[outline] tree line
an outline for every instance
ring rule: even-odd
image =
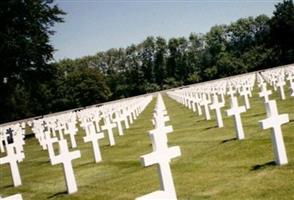
[[[204,34],[191,33],[189,37],[172,38],[168,40],[162,37],[148,37],[139,44],[133,44],[125,48],[114,48],[104,52],[99,52],[95,55],[74,59],[66,59],[56,62],[52,62],[52,54],[54,49],[48,40],[53,33],[52,28],[55,23],[63,22],[62,17],[65,13],[54,4],[53,0],[19,1],[1,3],[0,14],[1,20],[0,40],[2,44],[0,48],[0,63],[1,67],[0,82],[1,97],[0,102],[0,122],[4,122],[69,109],[142,94],[194,83],[277,66],[294,62],[294,9],[293,0],[286,0],[277,4],[271,18],[265,15],[254,17],[242,18],[230,24],[213,26],[210,31]]]

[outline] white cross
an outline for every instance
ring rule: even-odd
[[[227,96],[228,94],[231,98],[234,97],[235,93],[236,95],[236,90],[234,90],[232,86],[229,86],[229,90],[227,92]]]
[[[129,106],[127,109],[127,116],[129,119],[130,124],[134,124],[133,123],[132,111],[131,113]]]
[[[128,129],[129,128],[129,124],[127,115],[126,114],[126,110],[122,110],[122,116],[125,124],[125,128]]]
[[[5,140],[6,135],[5,134],[1,132],[1,129],[0,131],[0,151],[1,153],[5,152],[4,144],[2,144],[6,141]]]
[[[196,112],[196,105],[195,105],[197,101],[196,100],[194,96],[192,96],[191,99],[192,111],[195,112]]]
[[[13,135],[13,144],[15,148],[15,151],[19,158],[18,161],[19,162],[23,161],[23,160],[25,157],[23,150],[23,147],[24,143],[22,138],[20,138],[21,136],[19,134],[15,133]]]
[[[292,91],[291,95],[293,98],[294,94],[294,82],[291,82],[290,85]]]
[[[245,103],[245,107],[246,109],[250,109],[249,97],[248,97],[250,93],[249,88],[247,90],[245,86],[243,86],[242,89],[241,93],[240,91],[240,96],[244,96],[243,97]]]
[[[207,97],[205,93],[202,95],[201,105],[204,107],[205,115],[206,120],[210,120],[211,118],[208,105],[208,104],[212,103],[207,99]]]
[[[14,145],[12,144],[7,144],[6,147],[7,152],[7,156],[3,157],[0,158],[0,165],[2,165],[8,163],[9,163],[13,182],[15,187],[20,185],[22,184],[17,162],[18,162],[19,158],[19,155],[15,152]]]
[[[120,113],[120,111],[116,111],[115,114],[115,118],[113,120],[117,125],[118,130],[118,134],[121,136],[124,135],[121,123],[122,119]]]
[[[261,92],[259,92],[259,97],[263,97],[264,103],[267,103],[269,100],[269,95],[273,94],[272,93],[271,90],[267,90],[266,85],[266,83],[262,83],[264,84],[261,84]]]
[[[49,158],[51,161],[52,157],[54,157],[55,154],[54,153],[53,143],[57,142],[59,140],[55,137],[51,137],[50,134],[50,132],[49,131],[45,131],[44,134],[44,143],[46,146],[47,151],[48,151]]]
[[[16,195],[12,195],[7,197],[1,197],[0,195],[0,200],[22,200],[22,195],[20,194],[14,194]]]
[[[57,130],[59,134],[59,140],[64,140],[64,136],[63,136],[65,128],[64,124],[63,124],[58,121],[56,123],[55,132]]]
[[[101,117],[100,116],[100,112],[96,112],[93,114],[95,114],[94,118],[96,131],[98,132],[102,131],[100,129],[99,121],[100,122]]]
[[[276,103],[275,99],[270,101],[266,103],[266,108],[267,118],[263,120],[259,121],[259,123],[262,129],[266,129],[271,128],[272,132],[272,139],[273,149],[275,157],[275,162],[279,165],[287,164],[288,162],[286,151],[282,134],[281,125],[286,123],[290,121],[289,120],[288,114],[285,114],[279,115],[277,109]]]
[[[156,147],[153,152],[143,156],[141,156],[141,161],[143,166],[149,166],[154,164],[158,164],[158,169],[160,180],[160,187],[161,191],[158,191],[136,198],[136,200],[159,199],[173,200],[176,199],[176,194],[175,190],[171,171],[169,163],[171,159],[180,156],[181,154],[180,148],[177,146],[172,147],[168,147],[166,141],[167,141],[167,137],[165,133],[160,132],[160,129],[156,129],[150,132],[150,136]]]
[[[220,127],[218,128],[223,127],[223,123],[221,111],[221,108],[224,107],[224,103],[220,103],[218,100],[218,97],[215,93],[213,96],[213,102],[210,106],[211,111],[212,110],[215,110],[216,119],[217,121],[217,126]]]
[[[86,127],[85,125],[86,135],[83,139],[84,139],[84,142],[90,142],[92,143],[92,147],[95,161],[97,163],[101,161],[102,159],[100,150],[99,145],[99,139],[105,138],[103,133],[96,133],[95,129],[94,124],[90,122]]]
[[[236,133],[237,139],[242,140],[240,139],[244,139],[244,133],[241,118],[240,114],[246,111],[246,108],[243,106],[238,106],[238,102],[237,97],[232,97],[231,100],[231,108],[227,110],[226,111],[228,116],[233,116],[234,118],[234,122]]]
[[[80,151],[78,150],[74,150],[76,151],[69,152],[67,142],[66,140],[60,140],[59,143],[60,154],[56,156],[54,156],[51,160],[51,164],[54,165],[59,164],[59,163],[63,164],[63,168],[66,182],[67,189],[69,194],[73,193],[77,191],[77,187],[73,169],[72,164],[73,163],[71,163],[73,159],[76,159],[81,157]]]
[[[115,142],[112,129],[116,127],[117,126],[113,123],[111,123],[109,116],[105,116],[104,119],[104,124],[101,128],[103,129],[101,130],[106,130],[107,132],[109,142],[110,146],[116,145],[115,144]]]
[[[77,130],[75,122],[68,122],[67,124],[66,122],[67,128],[66,130],[65,128],[65,134],[69,134],[71,143],[71,147],[76,149],[77,145],[75,138],[76,133],[77,135],[78,128]]]
[[[200,117],[202,115],[202,111],[200,103],[201,101],[201,99],[199,95],[201,94],[198,93],[196,97],[196,99],[197,103],[196,103],[198,114]]]
[[[285,84],[286,86],[286,84],[283,77],[279,77],[278,80],[278,82],[276,84],[277,87],[279,87],[280,95],[280,96],[283,101],[285,99],[284,86]]]

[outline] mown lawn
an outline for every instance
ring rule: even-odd
[[[251,109],[242,115],[245,135],[245,141],[236,141],[232,118],[224,117],[225,128],[217,128],[212,111],[212,120],[206,121],[204,116],[199,116],[173,100],[164,95],[164,99],[174,132],[169,135],[169,146],[179,145],[183,156],[172,160],[171,167],[179,200],[214,199],[288,199],[294,199],[294,98],[290,98],[288,92],[286,101],[281,101],[276,93],[271,97],[277,100],[278,108],[280,113],[289,113],[291,122],[283,126],[283,132],[288,156],[289,164],[284,166],[277,166],[273,164],[273,156],[270,137],[270,130],[261,130],[257,121],[265,118],[263,103],[254,92],[254,96],[250,99]],[[74,169],[79,191],[71,195],[66,194],[62,165],[51,166],[46,151],[42,151],[36,140],[32,138],[26,140],[25,151],[26,158],[19,166],[23,184],[21,187],[13,188],[8,165],[0,166],[0,195],[5,196],[21,192],[24,200],[57,199],[65,199],[84,200],[88,199],[103,200],[123,200],[134,199],[139,196],[152,192],[159,188],[159,183],[155,166],[147,168],[142,167],[139,160],[139,156],[152,151],[147,131],[152,129],[151,118],[155,102],[154,99],[151,103],[129,129],[125,131],[125,136],[115,136],[117,145],[112,147],[107,146],[107,139],[103,139],[101,143],[101,150],[103,159],[101,163],[95,164],[93,161],[91,143],[82,143],[83,130],[77,135],[78,147],[83,157],[73,161]]]

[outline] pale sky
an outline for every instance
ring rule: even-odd
[[[117,48],[124,47],[142,42],[148,36],[161,36],[167,39],[172,37],[189,36],[191,32],[198,33],[206,33],[213,25],[220,24],[228,24],[242,17],[255,16],[262,14],[271,16],[275,8],[274,5],[282,1],[272,0],[206,0],[157,0],[126,1],[112,0],[59,0],[55,1],[67,14],[64,18],[66,22],[56,25],[53,29],[57,32],[51,38],[51,42],[56,50],[53,57],[57,60],[64,58],[76,58],[88,55],[93,55],[100,51],[105,51],[111,48]]]

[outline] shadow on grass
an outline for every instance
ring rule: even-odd
[[[236,141],[238,139],[236,138],[229,138],[231,139],[226,139],[221,141],[221,145],[222,144],[232,141]]]
[[[273,161],[271,161],[263,164],[259,164],[252,166],[252,167],[250,171],[254,171],[258,170],[263,169],[270,166],[274,166],[277,164]]]
[[[68,192],[66,191],[62,191],[64,192],[59,192],[52,195],[48,197],[47,198],[47,199],[51,199],[58,196],[68,194]]]
[[[6,185],[0,188],[6,189],[5,188],[15,187],[14,186],[13,184],[8,184],[10,185]]]
[[[95,164],[95,161],[93,160],[88,162],[87,162],[77,165],[80,167],[90,165]]]
[[[28,133],[30,134],[25,134],[25,140],[28,139],[35,137],[35,134],[33,133]]]
[[[203,118],[204,119],[199,119],[195,121],[196,123],[199,122],[206,120]]]
[[[259,113],[257,113],[250,115],[246,116],[249,117],[255,117],[260,116],[266,114],[263,112]]]
[[[217,125],[215,125],[213,126],[204,128],[204,130],[209,130],[215,128],[217,128]]]

